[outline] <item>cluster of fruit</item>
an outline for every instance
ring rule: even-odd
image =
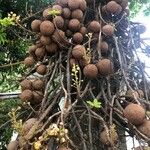
[[[34,72],[38,73],[39,78],[31,80],[30,78],[26,78],[21,82],[21,86],[22,92],[20,97],[23,102],[29,102],[32,104],[37,104],[41,103],[44,95],[44,88],[46,84],[44,80],[45,75],[48,75],[48,59],[55,55],[59,60],[59,55],[62,51],[64,55],[64,63],[69,60],[70,68],[76,65],[81,69],[83,76],[89,79],[93,79],[114,74],[116,70],[114,61],[119,61],[109,56],[111,49],[117,48],[112,44],[108,41],[118,32],[115,22],[110,22],[110,16],[113,18],[117,18],[120,22],[123,16],[129,16],[129,11],[127,8],[128,4],[128,0],[116,0],[104,2],[101,3],[101,7],[98,7],[97,12],[98,15],[91,20],[90,17],[88,19],[88,10],[92,4],[94,0],[56,0],[54,5],[51,6],[44,10],[42,19],[36,19],[32,21],[31,25],[32,31],[36,33],[36,41],[28,50],[29,56],[24,60],[24,64],[28,67],[33,67]],[[146,110],[140,105],[131,103],[125,108],[123,113],[128,122],[138,127],[139,131],[148,137],[150,136],[150,121],[146,119]],[[108,137],[108,133],[104,130],[102,131],[100,136],[101,142],[105,145],[111,145],[110,141]],[[114,143],[117,143],[118,136],[116,132],[114,134]],[[59,146],[58,150],[70,150],[69,148]],[[68,59],[68,53],[71,49],[71,54]],[[32,121],[30,128],[36,122]],[[109,16],[109,21],[105,16]],[[86,22],[85,24],[85,19],[87,16]],[[107,19],[104,20],[103,17]]]

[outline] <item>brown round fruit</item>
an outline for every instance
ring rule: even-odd
[[[28,67],[30,67],[34,65],[35,61],[33,57],[29,56],[30,57],[26,57],[24,61],[24,64]]]
[[[18,150],[18,141],[14,140],[16,141],[12,141],[8,144],[7,149],[8,150]]]
[[[82,45],[77,45],[73,48],[72,52],[72,56],[77,59],[79,59],[83,58],[84,54],[85,56],[86,51],[85,47]]]
[[[46,20],[47,19],[51,18],[51,15],[48,13],[53,9],[50,8],[48,8],[43,11],[43,16]]]
[[[61,42],[63,42],[65,38],[65,33],[61,30],[55,30],[54,34],[52,35],[52,39],[56,42],[61,44]]]
[[[100,30],[101,26],[99,22],[97,21],[93,21],[89,24],[88,28],[91,32],[98,33]]]
[[[63,7],[66,7],[68,4],[68,0],[56,0],[55,3]]]
[[[40,91],[33,91],[33,101],[31,101],[35,104],[38,104],[42,102],[43,97],[43,93]]]
[[[103,59],[101,60],[97,63],[97,67],[99,71],[100,74],[106,76],[112,74],[114,72],[113,69],[113,65],[110,59]]]
[[[102,27],[102,31],[105,35],[112,36],[114,33],[114,27],[111,25],[108,24]]]
[[[107,3],[106,8],[108,12],[112,13],[116,13],[119,9],[119,3],[118,5],[115,1],[111,1]]]
[[[38,67],[37,65],[36,71],[38,74],[43,75],[46,73],[47,67],[44,65],[39,65]]]
[[[30,90],[25,90],[19,95],[21,96],[19,96],[22,101],[24,102],[28,102],[32,101],[33,97],[33,92]]]
[[[45,48],[43,47],[39,47],[41,48],[37,48],[35,52],[35,54],[38,59],[39,60],[43,59],[45,55]]]
[[[91,78],[96,78],[98,74],[98,70],[96,66],[93,64],[89,64],[85,66],[83,70],[83,74],[87,77],[93,79]]]
[[[54,24],[50,21],[43,21],[40,26],[41,35],[42,34],[46,36],[52,35],[55,29]]]
[[[71,19],[69,22],[68,26],[71,31],[78,31],[79,30],[81,25],[78,19]]]
[[[77,44],[81,44],[83,40],[83,35],[79,32],[78,32],[74,34],[72,38],[73,42]]]
[[[26,90],[27,89],[31,90],[32,88],[32,82],[30,80],[26,79],[22,80],[24,81],[21,81],[20,85],[22,90]]]
[[[47,45],[51,43],[51,40],[49,36],[43,36],[43,34],[40,38],[40,43],[41,41],[42,45]]]
[[[34,90],[43,90],[44,88],[44,81],[40,79],[37,79],[33,81],[32,84]]]
[[[53,20],[53,22],[56,27],[56,28],[61,29],[63,29],[64,25],[64,19],[60,16],[56,16]]]
[[[88,32],[86,27],[81,27],[79,32],[83,35],[87,34],[87,32]]]
[[[68,6],[71,10],[78,9],[80,6],[80,0],[68,0]]]
[[[70,18],[71,14],[71,12],[69,8],[63,8],[62,13],[63,18],[67,19]]]
[[[46,45],[46,51],[49,53],[53,53],[57,52],[58,49],[58,45],[54,42],[50,43],[52,44]]]
[[[145,109],[141,106],[137,104],[131,103],[124,109],[123,114],[124,112],[124,117],[131,123],[134,125],[141,125],[143,122],[145,118],[146,114],[146,113]]]
[[[83,11],[85,11],[87,7],[87,4],[85,0],[80,0],[80,3],[79,8]]]
[[[111,143],[111,140],[110,142],[111,138],[111,135],[109,133],[108,134],[106,130],[103,130],[100,134],[100,140],[104,145],[108,145],[108,147]],[[118,134],[116,132],[113,134],[113,138],[111,139],[113,139],[113,143],[117,143],[118,138]],[[110,139],[110,140],[109,141],[109,139]]]
[[[75,9],[77,10],[73,10],[71,14],[71,18],[80,20],[80,22],[83,18],[83,12],[79,9]]]
[[[26,121],[24,123],[22,127],[23,134],[24,136],[27,135],[30,130],[37,121],[37,119],[35,118],[31,118]]]
[[[139,131],[149,138],[150,138],[150,120],[144,120],[143,124],[141,124],[138,128]]]
[[[104,41],[100,43],[100,48],[102,53],[107,53],[109,47],[107,42]]]
[[[32,21],[31,26],[32,31],[37,32],[41,31],[40,30],[40,26],[42,22],[43,21],[39,20],[36,19]]]
[[[62,7],[59,5],[53,5],[52,10],[54,10],[58,11],[59,14],[63,13],[62,12]]]
[[[74,58],[70,58],[70,67],[72,68],[74,64],[75,66],[77,64],[77,62]]]

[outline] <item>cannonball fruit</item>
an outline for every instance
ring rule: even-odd
[[[78,19],[71,19],[69,22],[68,26],[71,31],[78,31],[79,30],[81,25]]]
[[[65,38],[65,33],[61,30],[55,30],[54,34],[52,35],[52,39],[59,44],[59,41],[61,45],[61,42],[63,42]]]
[[[47,67],[44,65],[39,65],[38,67],[37,65],[36,71],[38,74],[43,75],[46,73]]]
[[[44,21],[43,21],[40,26],[40,30],[41,34],[45,35],[46,36],[52,35],[55,29],[54,24],[50,21],[46,21],[48,20]]]
[[[31,90],[32,88],[32,82],[30,80],[26,79],[22,80],[24,81],[21,81],[20,85],[22,90],[26,90],[27,89]]]
[[[31,26],[32,31],[39,32],[40,30],[40,26],[42,22],[43,21],[39,20],[36,19],[32,21]]]
[[[68,0],[56,0],[55,3],[63,7],[66,7],[68,4]]]
[[[71,10],[78,9],[80,6],[80,0],[68,0],[68,6]]]
[[[33,91],[33,101],[32,102],[33,104],[37,104],[41,102],[43,98],[43,93],[40,91]]]
[[[71,18],[81,20],[83,19],[83,12],[79,9],[75,9],[77,10],[72,11],[71,16]]]
[[[41,48],[37,48],[35,52],[35,54],[38,59],[39,60],[43,59],[45,55],[45,48],[43,47],[39,47]]]
[[[77,59],[79,59],[83,58],[84,54],[85,56],[86,51],[85,47],[82,45],[77,45],[73,48],[72,52],[72,56]]]
[[[83,40],[83,35],[79,32],[78,32],[74,34],[72,38],[73,42],[77,44],[81,44]]]
[[[133,124],[134,125],[141,125],[143,122],[145,118],[146,114],[146,112],[144,108],[140,105],[132,103],[131,103],[127,106],[126,107],[123,112],[124,116],[128,121],[128,122]]]
[[[99,22],[97,21],[93,21],[89,24],[88,28],[91,32],[98,33],[100,30],[101,26]]]
[[[52,18],[51,17],[49,13],[52,9],[50,8],[48,8],[43,11],[43,17],[46,19]]]
[[[64,19],[60,16],[56,16],[53,20],[54,25],[59,29],[63,29],[64,25]]]
[[[97,67],[100,74],[104,76],[112,74],[114,72],[113,69],[113,65],[110,59],[101,59],[103,60],[99,60],[98,64],[97,62]]]
[[[44,81],[40,79],[37,79],[33,81],[32,84],[34,90],[42,90],[44,87]]]
[[[106,53],[107,52],[109,47],[107,42],[104,41],[100,43],[100,48],[102,53]]]
[[[108,130],[108,132],[105,130],[103,130],[100,134],[100,140],[104,145],[108,145],[108,147],[111,143],[110,139],[111,139],[111,135],[110,134]],[[113,143],[117,143],[118,138],[118,134],[116,132],[113,134],[113,138],[112,139],[113,139]]]
[[[111,25],[108,24],[102,27],[102,31],[105,35],[112,36],[114,33],[114,27]]]
[[[58,14],[61,14],[62,12],[62,7],[59,5],[53,5],[52,8],[52,10],[55,10],[59,12]]]
[[[27,67],[31,67],[35,62],[34,58],[30,56],[28,57],[26,57],[24,61],[24,63]]]
[[[115,1],[111,1],[107,3],[106,8],[108,12],[112,13],[116,13],[119,9],[119,3],[118,5]]]
[[[71,16],[71,12],[69,8],[65,7],[67,8],[63,8],[62,13],[63,18],[67,19],[68,18]]]
[[[83,70],[83,73],[86,77],[91,78],[96,78],[98,74],[98,71],[97,67],[93,64],[89,64],[85,66]]]
[[[79,8],[83,11],[85,11],[87,7],[87,4],[85,0],[80,0],[80,3]]]
[[[52,42],[49,36],[43,36],[43,34],[40,38],[40,42],[44,45],[47,45],[51,43]]]
[[[32,91],[27,89],[28,90],[25,90],[21,93],[19,97],[20,97],[23,102],[28,102],[32,101],[33,97],[33,92]]]
[[[87,32],[88,32],[86,27],[81,27],[79,32],[83,35],[87,34]]]
[[[139,126],[138,125],[138,130],[143,134],[149,138],[150,138],[150,120],[146,120],[146,118],[143,123]]]

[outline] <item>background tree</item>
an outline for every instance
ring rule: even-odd
[[[75,79],[75,86],[77,87],[75,89],[73,89],[73,99],[76,97],[76,93],[75,90],[77,88],[78,89],[77,92],[82,92],[82,90],[80,91],[77,86],[82,85],[84,89],[84,85],[85,87],[91,86],[91,88],[89,88],[90,94],[88,97],[84,97],[84,99],[87,99],[87,104],[86,103],[80,104],[80,103],[77,106],[80,105],[84,107],[89,106],[87,108],[88,114],[85,115],[89,115],[90,107],[92,108],[92,112],[94,108],[94,111],[96,111],[96,113],[100,113],[100,116],[97,116],[97,117],[101,117],[101,115],[105,118],[106,117],[106,120],[104,119],[104,121],[109,120],[107,119],[107,114],[110,110],[108,109],[108,112],[106,111],[103,112],[103,108],[106,108],[103,105],[104,98],[106,100],[108,92],[107,89],[104,88],[104,91],[105,93],[102,93],[102,95],[100,95],[100,101],[99,101],[99,97],[98,98],[96,96],[98,94],[98,91],[97,90],[101,90],[103,92],[101,88],[102,88],[101,85],[98,86],[94,81],[92,83],[89,83],[87,84],[88,81],[87,80],[84,80],[83,83],[79,83],[78,80]],[[26,36],[27,30],[26,29],[24,33],[21,32],[25,30],[22,30],[22,29],[24,29],[24,26],[26,26],[28,28],[30,26],[30,21],[32,21],[33,19],[38,18],[39,19],[40,18],[41,20],[40,13],[37,16],[36,15],[33,15],[33,17],[31,17],[34,9],[32,10],[32,7],[29,7],[30,8],[27,14],[29,15],[26,17],[30,19],[24,19],[24,26],[20,26],[20,24],[18,24],[19,26],[21,27],[20,36],[22,36],[23,35],[23,37],[27,37],[27,38],[32,37],[34,43],[36,41],[37,37],[34,37],[32,32],[29,31],[29,33]],[[141,32],[142,25],[131,23],[131,29],[133,38],[130,37],[130,36],[129,37],[130,37],[130,40],[132,39],[133,41],[132,42],[134,42],[136,46],[136,47],[133,47],[131,45],[129,45],[129,48],[135,49],[139,48],[140,45],[140,34],[139,34]],[[117,27],[117,32],[115,32],[115,34],[118,37],[121,34],[122,37],[125,37],[125,35],[122,32],[124,32],[129,24],[130,25],[130,22],[129,22],[126,20],[126,17],[123,17],[123,19],[120,18],[117,18],[119,15],[117,17],[115,16],[113,19],[114,22],[116,23],[116,20],[119,20],[118,25],[119,27]],[[62,76],[64,76],[64,83],[60,85],[60,82],[57,82],[57,80],[59,80],[59,78],[57,78],[53,86],[52,86],[48,89],[49,96],[52,96],[52,89],[58,89],[56,88],[57,86],[61,86],[63,88],[63,84],[64,84],[64,87],[66,88],[67,85],[65,84],[66,77],[63,68],[61,72],[61,69],[59,70],[56,69],[56,72],[53,72],[53,73],[55,73],[55,76],[54,76],[55,77],[55,76],[58,76],[59,77],[62,72]],[[115,80],[113,77],[111,79],[110,78],[107,78],[105,79],[105,77],[101,79],[101,77],[100,77],[100,81],[102,81],[103,84],[102,85],[105,87],[110,79],[111,82],[116,83],[113,87],[111,87],[111,90],[113,90],[113,93],[116,93],[114,91],[118,90],[116,88],[119,88],[118,84],[120,84],[118,82],[122,80]],[[94,16],[95,12],[92,11],[95,7],[94,5],[89,5],[89,6],[87,18],[85,19],[85,23],[89,22],[89,20],[93,20],[94,18],[93,17]],[[59,63],[62,62],[62,66],[65,66],[65,61],[66,61],[66,53],[63,54],[63,52],[62,52],[62,57],[65,56],[63,61],[60,57],[60,62],[58,62],[56,61],[57,66],[59,64],[59,66],[61,66],[61,64]],[[89,123],[85,123],[87,122],[90,121],[90,118],[89,118],[89,120],[83,120],[83,124],[81,124],[79,123],[80,126],[77,126],[78,129],[80,129],[79,127],[81,126],[81,129],[82,129],[87,126],[85,125],[84,124],[89,124]],[[117,48],[117,46],[112,39],[110,41],[106,38],[106,41],[108,40],[111,44],[110,44],[110,49]],[[125,41],[123,39],[121,39],[121,44],[119,45],[119,48],[122,48],[123,47],[124,50],[124,46],[123,45],[127,45],[128,42],[130,43],[131,41]],[[110,19],[112,16],[103,12],[102,17],[107,20],[106,21],[110,21]],[[116,63],[116,65],[119,63],[121,64],[120,59],[118,59],[119,54],[117,53],[116,55],[114,51],[114,56],[116,56],[113,58],[114,59],[116,58],[117,61],[113,63]],[[74,69],[71,70],[74,73],[74,76],[76,78],[75,72],[79,73],[78,68],[77,66],[74,66]],[[58,59],[58,55],[55,54],[54,57],[51,58],[48,57],[49,60],[53,62],[53,61]],[[94,137],[97,137],[95,135],[98,130],[95,130],[95,127],[90,129],[90,127],[88,129],[90,130],[92,129],[94,133],[95,132]],[[79,115],[79,116],[76,114],[77,116],[75,116],[73,115],[74,121],[79,121],[75,119],[77,117],[77,118],[83,117]],[[57,104],[59,101],[61,99],[56,97],[56,100],[57,101],[55,105],[56,108],[58,108]],[[136,77],[132,71],[131,74],[133,73],[133,75],[131,75],[130,80],[131,78],[135,80]],[[138,83],[138,88],[140,87],[139,83],[143,78],[140,79],[139,78],[137,80],[140,80],[136,82]],[[27,114],[31,112],[31,114],[33,113],[31,111],[33,106],[31,108],[31,110],[30,110],[30,107],[29,107],[29,110],[30,110],[26,115],[28,116],[29,114]],[[127,57],[129,57],[128,59],[130,58],[130,55],[133,55],[132,52],[129,52],[130,54],[129,53]],[[127,23],[127,26],[126,26],[121,23],[124,21]],[[22,68],[20,68],[20,71],[22,71],[24,69],[25,69],[23,65]],[[99,142],[96,142],[96,145],[95,148],[97,148],[99,143]],[[89,41],[86,39],[89,43],[91,35],[88,35]],[[111,131],[111,126],[108,126],[108,132],[109,130]],[[103,1],[100,2],[101,3],[101,5],[104,5],[105,3]],[[11,58],[15,57],[13,55],[16,53],[12,52],[12,55],[13,57],[10,57]],[[137,63],[137,67],[139,65],[140,61],[135,62]],[[49,72],[49,78],[50,76],[53,78],[51,75],[52,72]],[[101,107],[102,110],[100,110],[100,112],[97,112],[99,109],[98,108]],[[95,140],[97,141],[98,138],[93,139],[94,143],[95,143]],[[134,85],[131,86],[135,90],[135,86]],[[112,126],[113,131],[115,131],[114,126]],[[49,113],[52,113],[54,115],[56,114],[54,113],[55,111],[53,113],[51,111]],[[19,57],[18,56],[16,58],[17,62]],[[95,48],[93,47],[93,43],[91,44],[92,48]],[[97,90],[93,90],[93,88],[97,88]],[[59,93],[60,94],[59,97],[61,97],[62,93]],[[49,65],[48,66],[53,68],[53,66]],[[54,16],[56,12],[51,12],[51,13],[54,13]],[[110,54],[108,53],[107,56],[109,56],[110,57]],[[10,63],[11,61],[10,61],[6,63],[7,64]],[[83,135],[80,133],[80,130],[78,134],[81,134],[81,136]],[[131,64],[125,64],[130,66],[132,63]],[[100,105],[100,102],[102,103],[102,106]],[[22,6],[25,6],[25,2],[24,5],[22,4]],[[23,60],[22,58],[20,59],[21,61]],[[4,63],[2,68],[4,68]],[[52,103],[47,101],[47,103]],[[77,112],[82,110],[77,110]],[[60,113],[57,112],[56,115]],[[102,121],[101,119],[102,123],[106,123]],[[44,62],[47,65],[47,62]],[[118,66],[118,68],[119,68],[121,65]],[[147,85],[144,83],[144,86]],[[108,97],[111,100],[111,97]],[[72,116],[70,116],[67,118],[72,117]],[[76,125],[79,122],[76,122]],[[42,5],[38,5],[38,6],[42,6]],[[93,37],[91,37],[93,41]],[[55,118],[53,122],[55,122]],[[105,96],[104,94],[106,94],[106,97]],[[80,97],[78,98],[79,101]],[[86,110],[83,109],[85,112]],[[99,16],[100,14],[97,14]],[[20,53],[20,50],[18,54]],[[136,66],[134,63],[134,66]],[[55,65],[55,67],[58,67]],[[17,70],[19,67],[17,67]],[[31,70],[31,71],[34,71],[34,70]],[[59,72],[59,75],[58,75],[58,72]],[[7,79],[4,77],[4,79]],[[145,96],[147,97],[147,94]],[[102,99],[102,102],[101,102],[101,99]],[[124,100],[124,99],[121,99],[121,100]],[[93,115],[90,115],[90,117]],[[116,118],[113,118],[113,119],[116,119]],[[66,122],[66,125],[67,125],[67,122]],[[107,16],[105,17],[105,15]],[[120,21],[119,19],[121,19]],[[126,38],[128,38],[128,36]],[[8,44],[6,46],[9,45]],[[22,46],[20,46],[22,48]],[[127,50],[127,52],[129,51]],[[61,57],[61,55],[59,55]],[[16,61],[14,61],[15,63]],[[82,68],[82,66],[80,66]],[[135,68],[132,66],[135,69],[136,67]],[[121,78],[121,76],[119,76]],[[18,85],[17,83],[16,85]],[[86,84],[88,85],[86,86]],[[53,91],[55,93],[55,91]],[[88,104],[90,105],[88,106]],[[123,108],[125,107],[123,106]],[[86,138],[86,136],[84,138]],[[82,137],[81,138],[83,140]],[[83,141],[83,143],[85,142]],[[120,15],[121,18],[121,15]],[[9,52],[10,50],[8,51]],[[7,60],[7,59],[4,59]],[[43,61],[40,61],[43,62]],[[139,67],[142,68],[142,67]],[[67,79],[68,79],[68,76]],[[45,79],[48,80],[48,79]],[[45,92],[46,93],[47,91]],[[117,98],[118,101],[118,98]],[[112,105],[109,106],[109,107]],[[95,115],[95,114],[92,114]],[[104,127],[104,126],[101,126]],[[84,131],[81,131],[84,132]],[[90,134],[89,134],[90,137]],[[37,11],[37,10],[35,9]],[[62,49],[62,47],[61,48]],[[130,72],[129,73],[130,74]],[[136,89],[137,90],[137,88]],[[57,109],[56,110],[57,111]],[[73,123],[74,124],[74,122]],[[88,139],[88,137],[87,138]]]

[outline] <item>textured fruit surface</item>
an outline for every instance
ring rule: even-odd
[[[144,120],[143,124],[141,124],[138,128],[139,131],[149,138],[150,138],[150,120]]]
[[[131,123],[135,125],[139,125],[143,123],[144,119],[145,119],[146,113],[145,109],[141,106],[140,105],[131,103],[132,104],[130,104],[125,108],[123,114],[124,112],[124,117]]]

